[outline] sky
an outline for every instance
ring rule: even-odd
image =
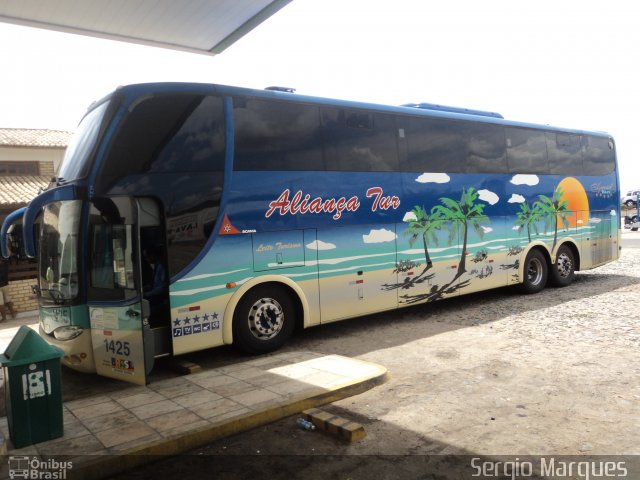
[[[536,2],[516,2],[512,0],[449,0],[442,2],[417,0],[295,0],[219,55],[207,56],[0,23],[0,51],[3,67],[0,76],[0,128],[47,128],[73,131],[89,105],[123,84],[159,81],[190,81],[262,88],[272,85],[292,87],[300,94],[395,105],[413,102],[425,102],[499,112],[507,119],[610,133],[616,141],[622,189],[640,188],[640,144],[634,119],[640,109],[640,3],[617,0],[606,2],[590,0],[540,0]]]

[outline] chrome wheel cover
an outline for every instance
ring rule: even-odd
[[[572,258],[567,254],[563,252],[558,255],[556,261],[556,265],[558,273],[560,277],[565,278],[569,276],[573,273],[573,265]]]
[[[248,313],[248,324],[249,330],[256,339],[263,340],[268,340],[277,336],[282,329],[284,322],[284,312],[282,307],[279,302],[272,298],[261,298],[252,305]]]

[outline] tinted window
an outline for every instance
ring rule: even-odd
[[[587,175],[603,175],[614,171],[615,167],[615,158],[613,140],[603,137],[583,136],[583,157],[584,173]]]
[[[240,98],[234,100],[235,139],[234,166],[235,170],[323,170],[319,109],[315,106],[292,103]]]
[[[466,141],[463,136],[464,131],[458,123],[452,121],[415,117],[402,118],[404,134],[406,139],[407,153],[402,166],[402,171],[429,172],[463,172],[467,153]]]
[[[546,138],[549,161],[549,173],[554,174],[570,174],[574,175],[582,173],[582,152],[580,139],[579,135],[560,133],[546,132]]]
[[[344,171],[398,171],[397,134],[395,119],[392,115],[371,112],[353,111],[335,108],[323,108],[322,118],[325,160],[327,170]]]
[[[160,144],[158,151],[149,165],[148,172],[191,172],[224,171],[224,150],[225,144],[223,110],[221,98],[209,96],[191,103],[178,119],[178,122],[173,124]]]
[[[544,174],[548,173],[547,150],[545,137],[545,133],[540,131],[530,129],[518,128],[506,128],[507,158],[510,173],[537,173]]]
[[[100,177],[101,185],[134,173],[169,172],[224,171],[224,126],[222,101],[219,97],[186,95],[167,95],[152,97],[138,104],[131,113],[123,122],[112,144],[111,150]]]
[[[462,172],[496,172],[506,172],[506,163],[504,131],[501,126],[489,124],[415,117],[410,117],[402,120],[404,127],[404,134],[406,138],[407,154],[402,166],[403,171]]]
[[[469,173],[506,173],[507,169],[505,149],[505,138],[504,129],[497,125],[468,122],[460,122],[466,139],[467,147],[466,167],[465,171]]]
[[[225,136],[223,103],[220,97],[188,94],[169,94],[150,97],[135,104],[130,114],[124,119],[113,140],[96,187],[98,195],[130,195],[155,197],[160,200],[165,214],[170,275],[176,275],[198,255],[211,232],[217,217],[223,182],[225,147]]]

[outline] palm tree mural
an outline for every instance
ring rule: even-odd
[[[568,209],[569,202],[567,200],[563,200],[564,192],[561,188],[557,188],[551,198],[544,195],[539,195],[540,200],[534,203],[534,209],[538,209],[541,215],[545,215],[545,234],[552,225],[554,230],[554,236],[551,251],[554,251],[557,241],[558,223],[561,222],[564,228],[568,228],[569,224],[568,217],[572,214]]]
[[[537,222],[541,219],[542,213],[538,207],[537,209],[534,203],[534,208],[530,207],[528,203],[525,202],[520,204],[520,210],[517,214],[517,219],[515,224],[518,228],[518,232],[521,232],[526,226],[529,243],[531,240],[531,229],[533,228],[536,235],[538,234]]]
[[[429,254],[428,247],[429,240],[437,245],[437,239],[436,232],[441,226],[441,222],[429,216],[425,208],[416,205],[411,212],[415,218],[408,219],[409,226],[405,231],[405,235],[409,236],[409,244],[411,248],[420,237],[422,239],[425,255],[426,264],[425,272],[433,266],[432,261]]]
[[[441,205],[437,205],[432,208],[431,215],[437,221],[444,223],[451,223],[453,228],[449,229],[449,242],[451,243],[460,229],[462,230],[462,236],[463,240],[461,257],[455,277],[454,281],[466,272],[466,259],[469,227],[473,228],[480,237],[484,238],[484,231],[482,228],[482,222],[488,222],[488,218],[484,213],[485,204],[476,203],[478,196],[478,192],[472,187],[463,190],[460,201],[456,201],[449,198],[440,198]]]
[[[485,231],[482,227],[489,219],[484,213],[485,204],[475,203],[479,195],[474,188],[463,189],[461,197],[459,201],[448,198],[440,198],[441,205],[434,206],[428,215],[425,208],[416,206],[412,211],[414,217],[408,220],[409,224],[406,234],[410,237],[409,241],[411,245],[422,237],[427,266],[420,275],[394,284],[385,284],[380,287],[384,290],[401,289],[407,290],[435,279],[435,274],[424,275],[432,266],[428,248],[430,241],[436,242],[436,230],[447,229],[449,233],[448,241],[450,245],[458,238],[458,233],[462,232],[462,252],[456,275],[447,283],[443,285],[434,284],[429,286],[428,290],[415,294],[405,294],[399,296],[400,302],[411,304],[423,301],[431,302],[452,294],[470,284],[470,279],[458,281],[461,276],[466,272],[466,260],[469,228],[473,228],[482,239]]]
[[[433,278],[433,275],[424,275],[432,268],[433,263],[429,253],[428,246],[430,242],[437,244],[437,238],[436,231],[441,228],[441,222],[428,214],[425,208],[416,205],[411,211],[411,215],[404,221],[409,224],[404,234],[409,237],[409,245],[412,247],[417,240],[421,238],[424,250],[426,265],[422,272],[418,275],[414,277],[407,276],[401,282],[393,284],[383,284],[382,289],[386,291],[399,288],[409,289],[416,285],[424,282]],[[403,273],[420,265],[410,260],[400,260],[396,265],[395,273]]]

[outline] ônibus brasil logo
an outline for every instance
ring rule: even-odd
[[[73,466],[71,461],[58,461],[54,459],[50,459],[44,460],[37,457],[23,456],[8,456],[9,475],[11,479],[15,479],[19,478],[26,479],[51,480],[63,480],[67,478],[67,473]]]

